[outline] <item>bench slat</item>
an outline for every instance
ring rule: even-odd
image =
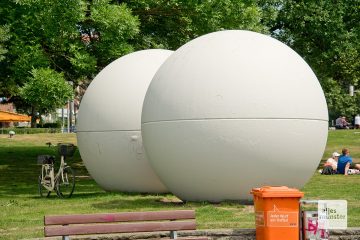
[[[95,214],[85,214],[73,215],[51,216],[44,216],[44,225],[57,225],[76,224],[95,223],[118,222],[143,221],[169,220],[174,220],[195,219],[195,210],[176,210],[172,211],[146,212],[129,212],[117,213]]]
[[[191,230],[196,230],[196,225],[195,220],[192,220],[184,222],[179,221],[169,222],[159,222],[137,223],[108,224],[102,224],[90,225],[92,224],[84,225],[55,226],[46,226],[44,229],[45,237],[56,236],[80,235],[95,234],[123,233],[140,232],[168,231]]]
[[[209,238],[207,237],[179,237],[176,239],[181,240],[209,240]],[[169,238],[164,238],[167,239],[171,239]]]

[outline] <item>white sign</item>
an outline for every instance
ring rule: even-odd
[[[319,229],[346,229],[347,227],[347,201],[345,200],[319,200],[318,203],[318,219]]]

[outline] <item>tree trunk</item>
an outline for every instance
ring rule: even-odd
[[[35,109],[32,105],[31,114],[31,128],[36,128],[36,120],[37,118]]]

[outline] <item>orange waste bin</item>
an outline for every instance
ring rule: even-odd
[[[299,200],[305,194],[297,189],[291,188],[285,186],[277,187],[266,186],[259,188],[254,188],[251,192],[254,197],[255,218],[256,232],[256,240],[299,240]]]

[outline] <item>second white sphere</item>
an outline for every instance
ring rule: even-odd
[[[89,86],[82,100],[78,116],[77,133],[78,144],[81,156],[90,174],[101,187],[107,190],[114,191],[141,192],[151,192],[156,193],[168,191],[151,168],[142,145],[141,129],[141,110],[146,91],[154,74],[165,60],[171,55],[172,51],[157,49],[134,52],[122,57],[111,63],[99,73]]]

